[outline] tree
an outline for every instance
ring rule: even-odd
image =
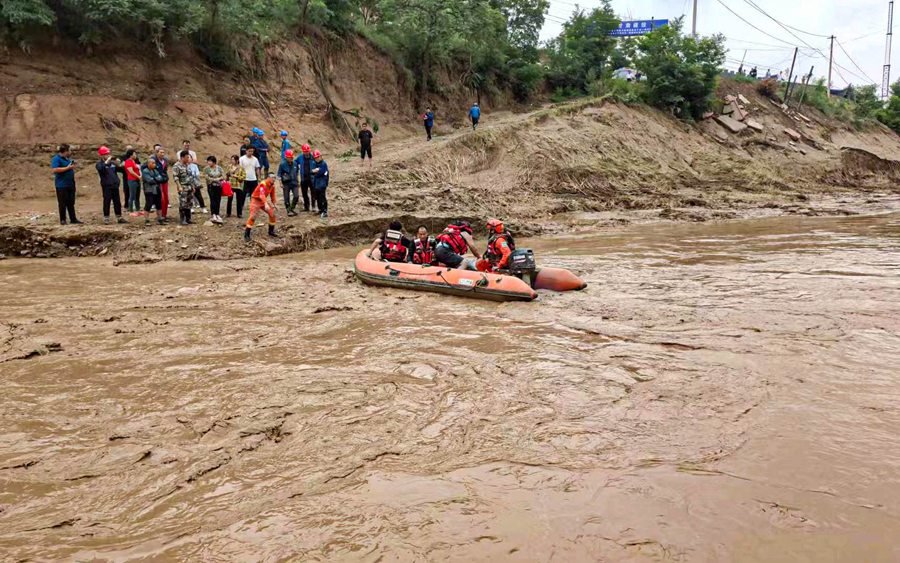
[[[601,76],[603,72],[611,70],[608,63],[617,39],[609,34],[620,25],[620,20],[616,17],[609,0],[602,0],[602,5],[588,13],[580,9],[575,11],[569,21],[565,23],[561,35],[550,44],[550,70],[548,81],[551,87],[575,92],[583,94],[587,92],[589,84]]]
[[[720,69],[725,60],[724,36],[720,35],[696,39],[682,34],[683,17],[657,29],[638,39],[635,65],[646,77],[646,99],[649,104],[671,111],[683,119],[700,118],[710,106]]]
[[[882,109],[884,105],[877,97],[875,84],[856,88],[851,99],[855,102],[854,112],[855,116],[863,119],[875,117],[878,111]]]
[[[900,135],[900,79],[891,85],[891,95],[887,104],[882,110],[878,111],[876,115],[877,119],[896,132]]]
[[[549,8],[549,0],[501,0],[500,10],[505,18],[509,44],[523,54],[522,58],[534,63],[537,59],[537,50],[540,31],[544,23],[545,16]]]

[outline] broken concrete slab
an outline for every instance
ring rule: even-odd
[[[723,108],[722,113],[726,115],[730,115],[734,113],[735,111],[735,106],[732,104],[726,104]]]
[[[745,105],[749,105],[750,103],[750,101],[744,96],[739,94],[738,97],[739,102]]]
[[[706,112],[702,115],[702,119],[706,120],[707,119],[713,118],[715,116],[714,112]]]
[[[737,98],[733,95],[726,95],[724,99],[726,103],[733,103],[736,99]]]
[[[800,141],[802,137],[800,133],[793,129],[788,128],[784,128],[784,133],[788,135],[793,141]]]
[[[750,128],[756,131],[761,132],[765,130],[765,127],[760,123],[752,119],[747,119],[744,123]]]
[[[803,120],[808,123],[811,123],[811,120],[803,114],[797,113],[796,115]]]
[[[724,115],[716,117],[716,121],[727,129],[733,133],[739,133],[748,128],[746,125],[730,117]]]

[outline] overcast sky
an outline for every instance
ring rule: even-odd
[[[801,47],[795,74],[805,74],[815,65],[815,76],[826,76],[828,65],[829,36],[833,34],[837,37],[834,50],[835,70],[833,76],[833,87],[838,88],[848,84],[881,83],[887,26],[888,0],[698,0],[698,33],[705,35],[720,33],[726,35],[729,51],[726,66],[734,71],[746,53],[745,69],[758,65],[761,77],[769,67],[774,72],[789,69],[794,45]],[[690,30],[693,0],[612,0],[613,7],[622,19],[671,19],[686,14],[686,30]],[[568,18],[577,4],[588,9],[600,5],[600,0],[550,0],[550,10],[540,37],[545,40],[559,35],[562,27],[560,21]],[[750,5],[751,1],[780,22],[803,31],[786,30]],[[726,6],[772,37],[765,35],[729,12]],[[900,65],[892,67],[891,82],[900,77]],[[892,65],[897,65],[899,44],[894,49]],[[810,47],[821,49],[821,55]],[[895,26],[900,22],[898,13]],[[819,37],[802,32],[825,36]],[[848,52],[843,52],[839,44]]]

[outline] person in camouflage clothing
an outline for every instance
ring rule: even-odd
[[[184,150],[180,154],[180,159],[172,168],[172,173],[178,188],[179,200],[179,212],[181,220],[181,225],[186,225],[191,224],[191,211],[195,190],[199,185],[197,178],[189,171],[189,165],[191,161],[190,151]]]

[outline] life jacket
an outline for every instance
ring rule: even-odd
[[[435,260],[434,243],[434,239],[430,237],[423,243],[418,237],[415,241],[415,244],[412,262],[416,264],[427,265],[433,264]]]
[[[502,259],[503,254],[500,248],[500,242],[504,239],[507,243],[508,247],[511,252],[516,249],[513,237],[509,231],[505,231],[504,233],[498,234],[494,234],[489,238],[485,257],[491,262],[495,264]]]
[[[381,249],[383,259],[392,262],[402,262],[406,260],[407,247],[403,245],[403,236],[401,232],[393,230],[387,230],[383,235]]]
[[[437,241],[448,245],[457,255],[464,255],[468,249],[468,245],[463,237],[461,228],[457,225],[448,225],[446,229],[437,237]]]

